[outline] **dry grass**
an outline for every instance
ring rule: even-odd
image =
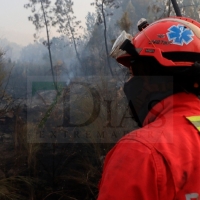
[[[56,138],[49,140],[39,140],[38,135],[38,126],[43,118],[47,116],[43,122],[43,127],[46,131],[46,136],[50,136],[52,131],[56,129],[60,132],[67,127],[62,127],[63,113],[63,95],[69,95],[64,93],[55,101],[50,113],[45,116],[45,108],[47,112],[51,103],[46,103],[41,110],[33,112],[33,121],[27,121],[27,123],[21,118],[20,114],[22,111],[20,105],[15,112],[15,119],[13,137],[12,143],[4,147],[5,156],[0,158],[0,162],[4,164],[0,168],[3,172],[6,175],[0,179],[0,199],[22,199],[29,199],[33,200],[40,199],[46,200],[85,199],[96,199],[98,192],[98,183],[100,179],[103,162],[104,157],[119,138],[106,137],[103,139],[98,138],[96,133],[105,131],[105,137],[110,132],[123,129],[118,127],[122,120],[126,106],[122,106],[125,101],[121,88],[116,86],[117,80],[101,77],[91,77],[91,80],[86,80],[87,83],[92,82],[88,87],[73,85],[71,87],[71,97],[69,102],[71,109],[71,123],[78,124],[84,123],[90,117],[93,111],[93,117],[90,124],[82,127],[69,129],[73,132],[74,131],[80,130],[82,139],[72,138],[66,143]],[[96,90],[98,95],[92,97],[91,92]],[[99,104],[100,109],[94,110],[95,104]],[[90,133],[90,137],[85,137],[85,132]],[[122,124],[126,124],[129,122],[124,120]],[[22,188],[26,188],[25,192]],[[29,119],[32,119],[30,114]]]

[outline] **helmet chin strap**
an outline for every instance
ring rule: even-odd
[[[173,78],[168,76],[165,77],[161,76],[136,76],[129,80],[124,86],[124,91],[126,96],[129,103],[130,108],[135,119],[139,126],[142,127],[142,125],[147,115],[155,105],[165,98],[173,94]]]

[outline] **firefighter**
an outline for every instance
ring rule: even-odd
[[[168,17],[149,24],[143,19],[139,21],[138,26],[139,32],[133,37],[123,32],[114,45],[111,54],[118,62],[128,68],[132,72],[132,77],[124,84],[124,91],[134,118],[137,122],[140,128],[131,132],[123,137],[106,156],[104,163],[102,178],[99,184],[99,191],[98,200],[194,200],[200,199],[200,101],[198,96],[200,95],[200,23],[192,19],[183,17]]]

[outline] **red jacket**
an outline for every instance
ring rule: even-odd
[[[99,193],[98,200],[195,200],[200,199],[200,137],[198,129],[200,130],[200,101],[194,94],[179,93],[165,99],[151,110],[145,120],[143,128],[134,131],[123,137],[107,155],[105,160],[102,178],[99,187]],[[186,117],[195,116],[195,119]],[[196,128],[192,123],[193,120]]]

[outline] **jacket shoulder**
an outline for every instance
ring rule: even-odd
[[[154,148],[149,146],[142,142],[137,140],[129,139],[128,140],[126,136],[118,142],[111,151],[107,154],[104,165],[103,174],[100,185],[100,192],[99,199],[142,199],[146,200],[149,199],[153,199],[157,200],[160,199],[163,188],[166,188],[166,177],[170,177],[166,175],[167,171],[162,157]],[[172,194],[171,199],[173,198],[174,192],[173,190],[168,197]],[[108,187],[110,189],[107,191]]]

